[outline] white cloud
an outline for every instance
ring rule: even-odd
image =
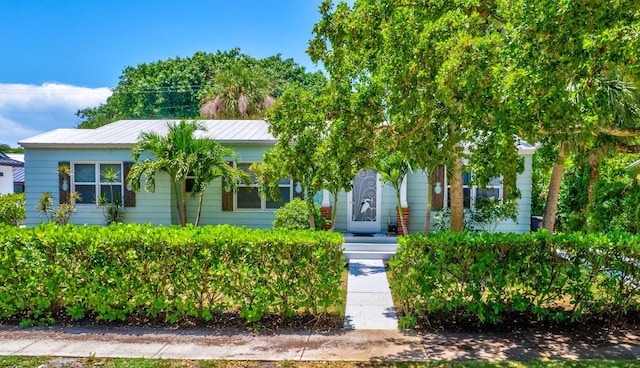
[[[13,147],[17,146],[17,141],[22,139],[28,137],[39,134],[40,131],[28,128],[18,123],[5,118],[0,115],[0,143],[8,144]]]
[[[0,109],[4,109],[8,107],[33,107],[56,106],[76,109],[80,109],[88,107],[93,107],[105,102],[107,98],[111,95],[111,90],[105,87],[97,88],[90,88],[68,85],[52,83],[46,83],[40,86],[21,84],[0,84]]]
[[[105,102],[112,92],[107,88],[90,88],[52,83],[46,83],[40,86],[21,84],[0,84],[0,142],[15,146],[19,140],[57,128],[73,128],[79,122],[75,114],[78,110],[90,107],[95,107]]]

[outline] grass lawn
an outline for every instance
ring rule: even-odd
[[[343,367],[348,368],[375,367],[406,368],[465,367],[480,368],[507,367],[511,368],[524,367],[547,367],[551,368],[578,367],[640,367],[640,362],[634,361],[591,360],[575,361],[546,361],[516,362],[512,361],[498,362],[362,362],[305,362],[283,361],[279,362],[249,361],[201,360],[171,360],[149,359],[125,359],[87,358],[57,358],[35,357],[0,357],[0,367],[12,367],[19,368],[40,367],[45,368],[52,367],[65,367],[74,368],[89,367],[112,368],[179,368],[184,367],[203,368],[212,367],[229,368],[246,367],[267,368],[271,367],[278,368],[339,368]]]

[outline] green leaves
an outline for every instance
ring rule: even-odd
[[[4,224],[18,226],[26,219],[25,204],[25,193],[15,194],[10,193],[8,194],[0,194],[0,224]]]
[[[302,311],[318,315],[329,312],[336,304],[344,266],[341,235],[327,232],[254,230],[229,226],[207,227],[153,227],[149,225],[73,226],[57,226],[50,224],[31,228],[0,227],[0,318],[23,318],[25,324],[50,323],[50,317],[61,309],[77,319],[87,316],[101,320],[111,321],[143,316],[162,318],[172,324],[188,318],[212,319],[213,313],[225,311],[238,312],[248,322],[256,322],[272,312],[288,317]]]
[[[265,107],[265,97],[278,98],[288,86],[298,84],[314,90],[327,83],[321,72],[308,73],[291,59],[284,59],[279,55],[258,59],[242,53],[237,49],[227,51],[213,53],[197,52],[191,57],[170,59],[147,63],[142,62],[136,66],[129,66],[124,69],[119,82],[105,104],[95,108],[88,108],[78,111],[77,115],[81,119],[80,128],[95,128],[122,119],[190,119],[200,116],[200,108],[214,102],[216,97],[220,97],[222,108],[215,116],[219,118],[252,118],[261,117]],[[241,96],[245,96],[247,104],[244,113],[240,113]],[[201,111],[207,116],[207,111]]]
[[[414,234],[402,239],[396,256],[389,261],[391,275],[390,282],[394,297],[407,315],[414,317],[427,317],[431,313],[445,312],[453,314],[451,318],[472,316],[482,323],[498,323],[510,313],[523,313],[533,320],[561,321],[566,319],[579,320],[586,315],[602,315],[619,317],[631,310],[638,310],[640,291],[637,287],[640,273],[637,263],[640,258],[640,238],[626,233],[606,234],[588,234],[576,233],[552,235],[545,232],[522,234],[457,233],[441,232],[426,236]]]

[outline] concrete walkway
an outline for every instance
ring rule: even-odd
[[[344,329],[371,330],[397,330],[398,322],[384,266],[382,260],[350,259],[347,286],[347,294]]]

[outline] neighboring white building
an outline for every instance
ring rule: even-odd
[[[14,193],[14,168],[23,168],[24,164],[23,162],[13,159],[0,151],[0,194]]]

